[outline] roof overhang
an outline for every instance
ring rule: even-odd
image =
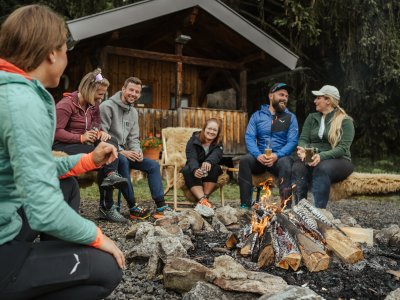
[[[86,39],[108,32],[133,25],[182,10],[197,6],[206,11],[211,15],[222,22],[252,43],[290,69],[295,69],[298,60],[298,56],[257,27],[245,19],[229,7],[220,1],[216,0],[146,0],[140,2],[92,15],[69,21],[67,23],[70,32],[74,40],[78,41]]]

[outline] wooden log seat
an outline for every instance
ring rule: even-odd
[[[348,178],[340,182],[332,184],[330,194],[330,200],[338,200],[347,198],[351,196],[358,195],[383,194],[398,192],[400,191],[400,174],[376,173],[365,173],[353,172]]]

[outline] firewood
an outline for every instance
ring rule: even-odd
[[[326,227],[321,225],[320,231],[321,230],[326,240],[327,246],[330,250],[334,252],[341,260],[347,263],[353,264],[363,259],[364,259],[362,250],[348,237],[344,235],[340,232],[335,229]]]
[[[238,240],[235,234],[231,234],[228,239],[227,238],[226,245],[227,249],[232,249],[237,246]]]
[[[330,259],[329,255],[325,251],[323,245],[319,242],[314,240],[307,236],[303,234],[297,234],[297,238],[302,256],[303,262],[307,269],[311,272],[316,272],[324,270],[328,268],[329,266]]]
[[[290,253],[288,254],[283,256],[282,258],[276,265],[282,268],[287,270],[290,267],[293,271],[297,271],[301,263],[301,260],[302,258],[300,253]]]
[[[345,232],[348,237],[353,241],[359,243],[366,243],[368,247],[372,247],[373,245],[373,229],[369,228],[348,227],[341,227],[341,230]]]
[[[254,245],[254,238],[257,238],[255,233],[253,233],[249,235],[246,241],[244,246],[241,248],[240,253],[242,256],[246,257],[252,254],[253,249]]]
[[[261,252],[258,258],[257,266],[262,269],[265,268],[270,265],[273,264],[274,260],[274,251],[272,245],[270,244],[271,245],[266,245]]]

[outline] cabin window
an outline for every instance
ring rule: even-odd
[[[140,99],[136,102],[139,104],[142,104],[146,106],[147,107],[151,107],[153,102],[153,89],[152,85],[148,84],[143,84],[142,86],[142,90]]]
[[[181,97],[180,107],[189,107],[190,101],[190,95],[188,94],[182,94]],[[175,109],[177,108],[176,103],[175,94],[171,94],[170,99],[170,109]]]

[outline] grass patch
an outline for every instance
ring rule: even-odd
[[[135,196],[139,201],[146,200],[151,200],[151,196],[147,181],[148,180],[140,180],[133,185]],[[81,198],[87,200],[99,200],[99,192],[97,184],[93,184],[92,186],[85,188],[80,189],[81,194]],[[224,195],[226,200],[237,200],[238,202],[239,196],[239,188],[238,184],[234,183],[230,183],[224,186]],[[219,201],[219,192],[217,189],[211,196],[211,200]],[[118,200],[117,199],[117,195],[118,191],[116,189],[114,192],[114,201]],[[183,195],[182,191],[178,188],[178,194]],[[163,186],[166,187],[165,181],[163,181]]]

